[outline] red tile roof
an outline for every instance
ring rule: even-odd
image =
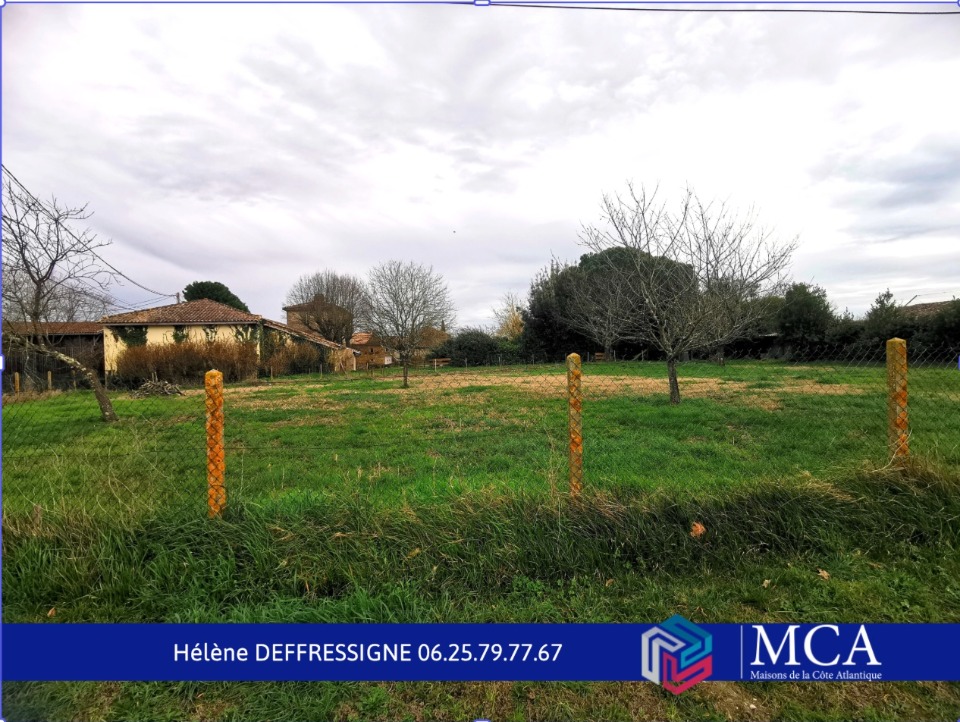
[[[329,340],[317,333],[310,331],[292,327],[282,323],[268,319],[262,319],[263,326],[275,329],[285,333],[303,338],[328,348],[339,350],[347,349],[347,347]],[[352,349],[355,354],[359,354],[359,352]]]
[[[202,299],[178,304],[174,304],[102,317],[101,323],[108,325],[180,325],[203,324],[237,324],[256,323],[261,320],[261,316],[241,311],[221,303],[206,299]]]
[[[100,335],[103,331],[103,325],[98,322],[43,322],[36,324],[29,322],[17,322],[5,321],[2,330],[21,335],[34,335],[41,334],[50,336],[71,335]]]
[[[358,332],[353,334],[350,340],[350,346],[359,345],[367,345],[371,344],[373,333],[365,332]]]

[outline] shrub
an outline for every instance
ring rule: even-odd
[[[467,328],[462,330],[435,349],[432,355],[435,358],[450,358],[453,365],[462,365],[466,362],[476,365],[487,363],[492,359],[495,364],[500,347],[499,340],[481,329],[475,328]]]
[[[271,373],[278,375],[315,372],[319,370],[324,359],[323,353],[314,345],[294,342],[281,346],[265,361],[261,363],[261,370],[265,375]]]
[[[255,376],[257,368],[257,344],[253,342],[240,343],[225,341],[202,342],[186,341],[178,344],[162,344],[128,347],[117,357],[117,382],[134,385],[150,379],[156,374],[157,378],[175,383],[201,383],[205,373],[213,368],[222,371],[225,382],[241,381]]]
[[[520,341],[512,341],[502,337],[493,336],[482,329],[474,328],[461,329],[455,336],[446,340],[431,353],[429,358],[451,358],[451,364],[456,366],[465,364],[477,365],[520,362],[523,358]]]

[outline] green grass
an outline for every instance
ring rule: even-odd
[[[416,375],[411,389],[399,390],[396,376],[300,378],[227,391],[228,511],[213,522],[204,517],[203,395],[147,400],[116,397],[119,425],[101,424],[89,396],[74,393],[4,407],[4,622],[655,622],[679,612],[695,622],[960,622],[960,417],[960,376],[926,368],[911,373],[914,463],[902,471],[885,467],[884,370],[727,363],[684,365],[680,407],[664,402],[660,364],[603,364],[584,367],[585,496],[575,504],[566,495],[566,412],[561,369],[444,370]],[[3,686],[7,720],[502,719],[954,719],[960,706],[960,686],[943,684],[703,684],[676,698],[649,684],[20,683]],[[694,521],[708,529],[699,540],[688,534]]]
[[[436,499],[484,488],[544,491],[565,486],[566,414],[564,371],[556,367],[419,370],[409,390],[400,390],[398,374],[304,377],[229,389],[225,402],[229,493],[254,501],[305,492],[361,492],[390,505],[409,499]],[[816,474],[834,467],[886,461],[884,375],[882,367],[825,368],[757,362],[732,362],[723,367],[698,362],[681,367],[682,405],[668,405],[662,363],[593,364],[585,366],[583,424],[587,483],[597,488],[715,488],[806,471]],[[203,393],[193,389],[187,397],[136,400],[119,393],[114,403],[122,420],[113,426],[100,423],[92,396],[80,393],[4,406],[5,512],[13,514],[59,505],[105,515],[145,513],[188,496],[203,505],[205,439]],[[960,371],[922,368],[911,373],[913,451],[953,466],[960,463]]]

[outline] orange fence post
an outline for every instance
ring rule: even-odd
[[[894,462],[902,463],[909,455],[908,399],[907,382],[908,369],[907,364],[907,345],[904,339],[894,338],[887,341],[886,348],[888,399],[888,436],[890,449]]]
[[[226,505],[224,435],[223,390],[223,374],[215,369],[205,374],[206,408],[208,504],[210,518],[220,516]]]
[[[582,489],[583,473],[582,402],[582,368],[580,355],[574,353],[567,356],[569,453],[569,478],[570,496],[578,497]]]

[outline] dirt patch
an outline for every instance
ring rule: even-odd
[[[669,384],[667,378],[655,378],[624,376],[604,376],[584,380],[584,391],[587,396],[603,397],[617,395],[625,392],[640,395],[669,395]],[[725,396],[734,393],[743,393],[747,388],[747,384],[712,378],[689,378],[680,380],[680,388],[681,398],[696,398]]]
[[[562,399],[567,397],[567,379],[564,371],[546,374],[513,374],[507,373],[414,375],[409,378],[409,389],[402,388],[398,378],[385,378],[373,387],[366,385],[361,389],[341,388],[331,389],[321,384],[309,384],[281,387],[286,393],[271,394],[269,388],[258,386],[230,388],[225,393],[227,406],[249,409],[311,409],[333,412],[354,409],[359,405],[375,407],[375,403],[344,398],[358,391],[415,399],[420,403],[451,403],[460,406],[486,406],[491,402],[489,389],[509,388],[537,397]],[[751,382],[698,377],[680,379],[681,398],[712,398],[741,403],[769,411],[781,410],[783,396],[796,394],[829,396],[846,395],[863,395],[868,391],[860,386],[848,384],[825,384],[810,380],[784,379],[776,386],[760,389],[751,386]],[[625,394],[645,396],[668,396],[669,390],[668,379],[626,375],[584,377],[582,385],[585,398],[606,398]],[[187,395],[203,394],[203,390],[187,391]],[[265,392],[251,397],[256,391]]]
[[[281,409],[285,410],[304,409],[322,411],[330,413],[340,412],[347,408],[347,405],[326,395],[308,394],[302,393],[297,395],[269,396],[254,398],[239,398],[233,399],[225,398],[225,404],[228,408],[247,409],[263,409],[272,410]]]
[[[226,713],[235,706],[232,702],[215,698],[208,701],[203,699],[205,692],[200,692],[197,696],[194,702],[194,710],[193,717],[201,722],[212,722],[223,719]]]
[[[339,424],[341,420],[340,417],[326,416],[304,416],[291,419],[287,419],[270,423],[267,426],[274,429],[279,428],[302,427],[334,426]]]
[[[374,389],[373,393],[401,397],[410,397],[419,400],[427,399],[432,402],[441,403],[446,401],[457,406],[481,406],[490,404],[490,394],[485,390],[477,390],[475,384],[463,383],[457,384],[415,383],[411,380],[410,388],[404,389],[398,385],[385,388]],[[349,389],[337,389],[329,393],[339,395],[346,395],[353,392]],[[351,407],[356,402],[350,401]],[[494,384],[485,384],[486,387]]]
[[[516,389],[529,394],[542,397],[565,398],[567,394],[567,379],[564,373],[546,375],[491,375],[482,377],[482,381],[474,378],[457,380],[451,376],[411,379],[411,390],[428,391],[456,390],[465,386],[478,385]],[[668,379],[621,375],[588,377],[582,380],[583,394],[588,398],[610,397],[626,393],[641,395],[669,395]],[[743,382],[726,381],[714,378],[688,378],[681,380],[681,395],[685,397],[722,397],[734,394],[745,395],[748,391],[748,385]],[[470,396],[482,397],[482,394],[462,394],[457,397],[457,403],[465,402]],[[404,393],[403,389],[389,389],[393,393]]]
[[[842,395],[862,395],[866,393],[865,388],[848,384],[837,383],[825,384],[809,380],[788,380],[781,386],[782,390],[788,393],[799,394]]]
[[[750,382],[734,381],[721,379],[693,377],[680,379],[681,397],[729,397],[734,395],[747,398],[757,405],[762,405],[764,399],[772,400],[772,406],[777,394],[863,395],[866,391],[862,388],[848,384],[822,384],[815,381],[786,380],[777,386],[761,389],[751,388]],[[641,394],[669,394],[668,379],[622,376],[605,376],[584,380],[584,391],[596,396],[613,394],[628,391]]]
[[[566,394],[566,376],[562,374],[540,375],[509,375],[492,374],[480,376],[463,376],[441,375],[433,377],[410,378],[410,390],[432,392],[455,391],[459,390],[465,392],[457,395],[457,403],[471,403],[470,399],[474,399],[476,403],[483,403],[487,394],[473,387],[491,387],[519,389],[531,394],[549,396],[562,396]],[[405,389],[397,388],[391,392],[404,393]]]

